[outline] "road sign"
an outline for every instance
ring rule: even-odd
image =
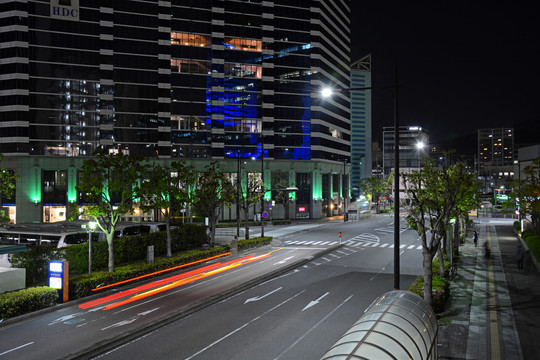
[[[268,212],[264,211],[262,214],[262,216],[265,220],[269,215]]]

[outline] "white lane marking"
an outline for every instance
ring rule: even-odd
[[[422,250],[423,246],[422,248],[422,245],[421,245],[417,247],[417,250]]]
[[[406,249],[412,249],[416,247],[416,245],[411,245]]]
[[[385,243],[381,245],[381,248],[387,247],[389,244],[387,243]]]
[[[30,345],[34,343],[35,342],[30,342],[25,344],[9,350],[5,351],[1,353],[0,352],[0,356],[2,356],[11,352],[22,348]]]
[[[302,311],[303,311],[319,303],[320,301],[321,300],[328,295],[329,295],[329,292],[327,292],[315,300],[312,301],[301,310]]]
[[[354,296],[352,294],[329,313],[324,317],[316,324],[306,332],[299,338],[280,354],[273,360],[278,360],[281,358],[289,351],[301,341],[310,333],[317,327],[329,318],[332,314],[338,310],[348,301]]]
[[[402,244],[404,245],[400,245],[400,249],[402,249],[407,245]]]
[[[190,360],[217,344],[241,330],[252,323],[258,320],[272,311],[283,305],[293,299],[305,292],[307,290],[302,290],[302,291],[280,303],[268,310],[262,314],[256,317],[227,334],[221,338],[215,341],[209,345],[187,358],[184,360]]]
[[[253,302],[258,301],[278,291],[282,289],[282,287],[280,287],[266,294],[261,296],[255,297],[250,298],[245,301],[244,304],[246,304],[249,302]]]

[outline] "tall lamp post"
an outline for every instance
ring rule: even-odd
[[[331,96],[333,91],[342,92],[361,91],[379,89],[388,89],[393,90],[394,110],[394,290],[400,290],[400,258],[399,254],[400,250],[400,238],[399,201],[400,197],[399,168],[399,115],[398,103],[399,90],[398,74],[396,69],[395,76],[395,82],[394,86],[382,87],[371,87],[343,88],[333,89],[327,88],[323,89],[322,93],[323,97],[327,97]]]

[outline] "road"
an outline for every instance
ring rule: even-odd
[[[140,283],[133,291],[108,293],[108,298],[100,297],[0,327],[0,359],[17,359],[70,358],[89,349],[107,349],[111,339],[122,338],[132,341],[99,357],[109,359],[149,359],[153,358],[216,359],[283,359],[318,358],[355,322],[376,297],[393,288],[392,218],[387,216],[375,216],[362,222],[319,225],[315,224],[291,235],[285,228],[267,229],[270,235],[276,235],[275,247],[247,256],[223,260],[203,270],[171,274],[158,283],[150,282],[145,290]],[[412,231],[403,229],[401,235],[401,288],[407,288],[417,275],[421,273],[421,252],[416,234]],[[256,286],[241,286],[278,269],[285,271],[281,276],[270,278]],[[190,313],[189,308],[203,304],[210,296],[219,301],[201,311]],[[312,259],[315,254],[338,244],[340,231],[342,246],[320,257]],[[219,297],[222,292],[230,292],[233,296]],[[165,321],[170,322],[167,326],[159,327]],[[302,264],[293,269],[292,264]]]

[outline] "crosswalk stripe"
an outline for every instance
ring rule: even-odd
[[[400,249],[402,249],[407,245],[400,245]]]
[[[416,245],[411,245],[406,249],[412,249],[416,247]]]
[[[418,250],[422,250],[422,245],[421,245],[417,247]]]
[[[386,247],[390,244],[387,243],[385,243],[381,245],[382,248]]]

